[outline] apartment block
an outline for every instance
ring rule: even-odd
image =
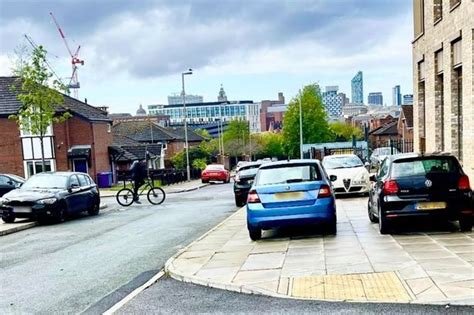
[[[474,69],[474,0],[414,0],[413,80],[414,84],[413,108],[414,124],[414,141],[415,151],[423,152],[442,151],[450,152],[459,158],[470,178],[474,179],[474,85],[473,81]]]

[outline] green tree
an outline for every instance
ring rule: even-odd
[[[355,136],[357,140],[359,140],[363,138],[363,133],[361,129],[353,126],[349,124],[341,122],[334,122],[330,124],[330,127],[335,136],[337,142],[338,141],[350,141],[352,140],[352,136]]]
[[[283,143],[284,139],[282,134],[280,133],[264,132],[259,135],[260,151],[259,149],[258,155],[261,157],[284,157],[285,155]]]
[[[195,133],[206,139],[210,139],[211,137],[209,133],[206,129],[202,129],[198,128],[199,129],[194,130]]]
[[[286,153],[291,157],[299,157],[300,136],[299,133],[299,100],[301,101],[303,121],[303,143],[320,143],[332,141],[333,137],[327,119],[327,115],[322,102],[321,94],[319,85],[315,84],[311,84],[303,87],[299,92],[297,96],[290,101],[287,112],[285,114],[283,122],[283,142]]]
[[[224,152],[230,156],[237,157],[242,155],[248,153],[249,135],[250,134],[248,121],[233,120],[229,124],[227,128],[223,135],[224,148]]]
[[[42,46],[37,46],[33,51],[29,59],[20,58],[13,72],[18,78],[18,85],[12,86],[12,90],[18,91],[17,98],[22,104],[17,114],[9,116],[9,118],[17,121],[20,129],[27,130],[33,135],[38,136],[40,140],[41,148],[42,171],[45,170],[44,148],[43,143],[44,137],[49,127],[54,123],[60,123],[71,117],[71,114],[67,112],[61,115],[56,114],[55,105],[63,104],[64,100],[62,94],[58,90],[66,91],[66,87],[56,80],[51,82],[52,73],[48,70],[46,58],[47,52]]]

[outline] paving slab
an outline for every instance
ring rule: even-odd
[[[337,199],[338,223],[338,235],[316,235],[303,229],[290,232],[275,230],[265,231],[262,239],[256,242],[250,240],[248,236],[245,208],[241,209],[169,260],[165,268],[173,278],[180,280],[241,292],[292,298],[365,302],[426,303],[430,304],[449,303],[467,305],[474,305],[474,232],[464,233],[456,231],[439,231],[413,232],[388,235],[379,235],[377,224],[371,224],[366,216],[366,198]]]

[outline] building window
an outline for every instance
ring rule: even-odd
[[[423,34],[424,30],[424,0],[415,0],[413,1],[414,23],[414,37],[417,38]]]
[[[450,8],[452,9],[457,6],[457,5],[461,3],[461,0],[450,0]]]
[[[43,171],[42,162],[41,160],[34,160],[30,161],[25,161],[25,174],[26,178],[28,178]],[[50,171],[54,171],[54,160],[45,160],[45,170],[43,170],[47,172]]]
[[[458,40],[453,42],[451,46],[451,122],[452,129],[451,134],[451,142],[452,144],[451,149],[454,155],[456,155],[459,160],[462,160],[463,156],[463,148],[462,144],[463,134],[463,122],[462,83],[462,62],[461,47],[462,41]]]
[[[424,65],[424,61],[418,62],[418,119],[419,125],[418,130],[419,144],[419,148],[420,152],[425,152],[426,148],[425,132],[426,130],[426,122],[425,115],[426,117],[425,104],[425,86]]]
[[[424,61],[420,61],[418,64],[418,81],[424,81],[425,79],[425,66]]]
[[[462,49],[461,45],[462,41],[460,40],[458,40],[452,43],[452,50],[453,66],[456,67],[460,66],[462,63]]]
[[[443,0],[434,0],[433,3],[433,17],[434,23],[436,23],[440,20],[442,19],[442,4]]]

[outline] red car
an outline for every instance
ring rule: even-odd
[[[211,164],[213,165],[208,165],[202,173],[201,176],[202,183],[207,183],[210,181],[221,181],[225,183],[229,183],[230,181],[230,175],[229,171],[226,170],[223,165],[219,164]]]

